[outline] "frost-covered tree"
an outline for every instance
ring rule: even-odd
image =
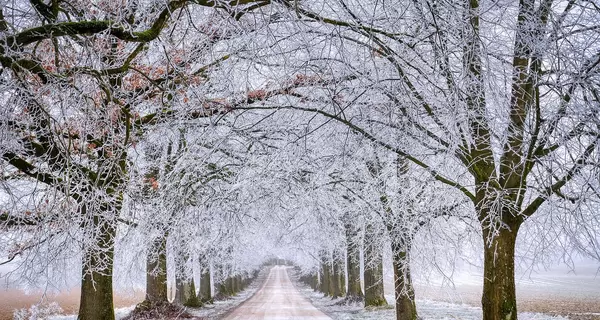
[[[588,202],[597,195],[593,181],[598,154],[598,81],[600,56],[598,52],[598,6],[588,1],[528,1],[502,4],[477,1],[366,1],[339,1],[311,3],[284,2],[290,10],[309,21],[295,30],[312,36],[304,42],[316,44],[316,50],[307,52],[308,62],[313,68],[340,80],[350,77],[345,89],[339,83],[324,90],[294,90],[289,100],[279,107],[313,112],[347,125],[351,129],[410,162],[440,182],[456,189],[471,202],[479,220],[484,246],[484,274],[482,303],[484,319],[517,319],[514,273],[515,245],[519,229],[526,220],[560,201]],[[583,210],[557,211],[564,215],[582,216]]]
[[[112,277],[115,237],[128,179],[131,160],[129,155],[142,135],[149,127],[170,119],[191,119],[205,117],[227,110],[222,100],[212,99],[197,89],[205,83],[202,77],[209,67],[228,58],[228,50],[212,50],[220,39],[230,39],[239,34],[231,28],[247,12],[263,6],[268,2],[252,1],[229,3],[184,0],[163,2],[145,1],[107,1],[93,2],[39,1],[3,3],[0,11],[2,82],[2,105],[0,117],[0,150],[2,170],[12,179],[47,185],[44,190],[34,190],[39,194],[55,194],[65,205],[64,210],[56,211],[60,218],[52,218],[53,212],[37,204],[36,210],[10,211],[3,216],[4,221],[21,221],[28,211],[37,211],[36,225],[45,232],[43,237],[14,239],[14,250],[8,255],[13,258],[44,243],[62,233],[71,232],[76,242],[68,244],[82,255],[82,288],[79,319],[113,319]],[[69,223],[59,225],[65,218]]]

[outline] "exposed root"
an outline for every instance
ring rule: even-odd
[[[126,317],[122,320],[139,320],[162,319],[184,319],[195,318],[187,312],[185,307],[180,306],[166,302],[154,303],[145,300],[137,305],[133,311]]]
[[[219,292],[214,296],[214,300],[227,300],[231,298],[235,294],[227,293],[223,293]]]
[[[364,302],[364,298],[360,296],[352,295],[354,296],[348,296],[335,303],[334,305],[343,306],[358,306],[358,305],[362,306]]]

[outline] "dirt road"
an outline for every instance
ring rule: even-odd
[[[277,320],[298,319],[323,320],[332,318],[327,316],[316,308],[298,292],[290,280],[287,273],[288,267],[282,266],[277,266],[272,268],[264,284],[254,296],[242,304],[223,319],[229,320],[238,319],[264,319]]]

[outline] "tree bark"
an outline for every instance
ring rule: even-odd
[[[394,275],[396,310],[396,320],[417,320],[417,313],[414,298],[414,290],[411,279],[410,270],[410,262],[408,248],[411,246],[397,245],[392,244],[393,263]]]
[[[230,276],[228,279],[228,285],[231,295],[236,295],[238,291],[237,290],[237,277],[235,276]]]
[[[186,268],[186,265],[189,261],[189,256],[182,250],[178,250],[176,260],[176,290],[174,302],[178,304],[183,305],[189,307],[200,307],[201,304],[197,297],[195,290],[195,285],[193,277],[193,274],[185,274],[190,270]]]
[[[244,291],[243,279],[241,275],[237,275],[236,278],[236,292],[240,293],[243,289]]]
[[[360,275],[360,251],[356,241],[357,230],[352,224],[348,223],[346,227],[347,260],[348,288],[346,298],[353,302],[358,302],[363,300],[364,296],[361,288]]]
[[[218,275],[221,280],[217,286],[218,290],[217,289],[218,293],[217,299],[220,299],[226,297],[231,296],[231,292],[230,277],[228,276],[229,272],[228,271],[224,265],[218,265],[216,268]]]
[[[153,241],[148,253],[146,277],[146,294],[144,303],[150,305],[168,303],[167,276],[167,263],[166,248],[167,236],[163,235]]]
[[[185,264],[189,258],[189,257],[180,251],[178,254],[177,262],[176,279],[176,292],[174,301],[175,303],[189,307],[200,307],[201,303],[197,298],[193,274],[185,274],[186,271]]]
[[[218,292],[219,296],[217,296],[217,300],[221,299],[221,298],[230,296],[231,294],[229,290],[229,288],[227,284],[227,279],[224,279],[218,286]]]
[[[364,269],[365,307],[374,306],[374,307],[388,305],[384,295],[383,276],[383,261],[381,248],[378,247],[374,238],[374,229],[372,225],[368,224],[365,231],[364,256]]]
[[[78,316],[78,320],[115,320],[114,312],[112,282],[114,250],[114,239],[116,234],[116,230],[114,220],[108,218],[101,213],[105,213],[109,214],[109,210],[101,210],[100,214],[93,217],[92,228],[91,233],[94,240],[94,247],[86,249],[83,256],[82,267],[82,272],[81,295]],[[87,213],[86,207],[83,207],[81,212],[84,217]],[[89,229],[90,225],[83,228]]]
[[[78,320],[115,320],[113,301],[112,278],[113,266],[115,229],[113,225],[110,221],[106,221],[103,217],[95,217],[94,220],[99,226],[103,233],[97,236],[96,243],[99,248],[91,248],[86,251],[83,259],[81,289],[81,297],[79,308]]]
[[[195,284],[193,279],[176,279],[176,291],[175,302],[182,305],[189,307],[200,307],[202,304],[196,295],[195,288]]]
[[[200,284],[199,298],[201,302],[208,303],[212,303],[211,284],[211,282],[210,269],[208,268],[201,273]]]
[[[484,245],[484,277],[482,301],[483,319],[488,320],[517,320],[517,310],[515,286],[514,267],[515,244],[517,235],[518,228],[515,224],[513,230],[502,228],[495,236],[491,234],[489,227],[483,231],[485,247]]]
[[[323,271],[323,286],[322,284],[323,290],[324,288],[323,293],[327,296],[333,296],[333,288],[332,273],[331,266],[327,261],[326,263],[322,265]]]
[[[334,250],[332,270],[333,269],[332,281],[331,282],[333,286],[332,298],[336,298],[343,297],[345,293],[344,278],[345,278],[344,273],[344,269],[342,259],[342,253],[338,250]]]

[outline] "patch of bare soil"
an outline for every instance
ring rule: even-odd
[[[600,301],[598,294],[588,294],[581,292],[575,292],[570,286],[561,291],[559,290],[540,287],[535,290],[529,288],[517,292],[517,304],[518,312],[531,312],[542,313],[557,316],[565,316],[573,320],[600,320]],[[453,291],[440,290],[439,288],[419,286],[417,296],[423,299],[429,299],[453,303],[464,303],[472,306],[479,307],[481,299],[481,290],[479,287],[464,285]]]
[[[593,299],[558,299],[540,299],[525,301],[521,301],[518,307],[520,312],[537,312],[554,315],[566,316],[573,320],[600,320],[600,301]]]

